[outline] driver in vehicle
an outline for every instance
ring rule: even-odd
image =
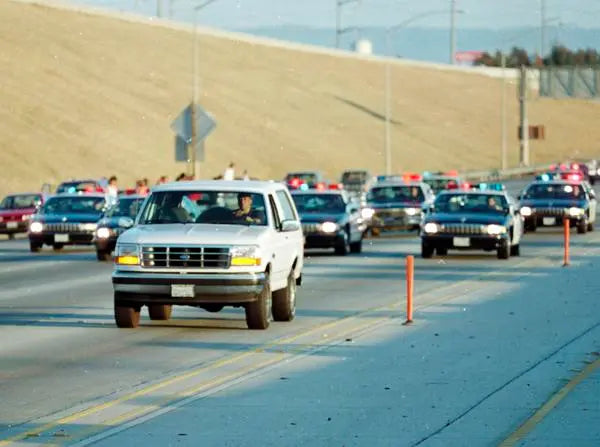
[[[238,193],[238,209],[233,212],[233,215],[236,220],[242,221],[246,223],[252,224],[262,224],[264,220],[264,217],[261,212],[252,209],[253,201],[252,194],[244,192]]]
[[[487,199],[488,208],[495,211],[502,211],[502,207],[497,202],[495,198],[491,196]]]

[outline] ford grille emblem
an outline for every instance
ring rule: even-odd
[[[184,255],[180,255],[180,260],[185,261],[189,261],[190,259],[190,255],[186,254],[182,254]]]
[[[462,223],[465,223],[467,219],[464,217],[462,217],[461,220]]]

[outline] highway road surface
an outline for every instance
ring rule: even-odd
[[[362,254],[338,258],[327,252],[310,252],[298,298],[297,318],[292,323],[273,323],[267,331],[247,331],[242,310],[230,309],[214,314],[191,308],[175,307],[171,321],[151,322],[145,314],[138,330],[117,329],[112,318],[111,263],[98,263],[92,250],[68,248],[60,252],[29,253],[26,240],[0,241],[0,445],[211,446],[363,445],[368,446],[530,446],[600,446],[600,231],[572,236],[571,266],[562,268],[562,230],[545,229],[525,236],[520,256],[502,262],[492,253],[466,252],[425,260],[419,258],[419,240],[414,234],[369,240]],[[406,318],[404,263],[408,254],[416,255],[414,324],[403,325]]]

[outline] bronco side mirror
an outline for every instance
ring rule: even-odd
[[[285,220],[281,222],[281,231],[284,232],[290,232],[297,231],[300,229],[300,225],[297,221],[293,220]]]

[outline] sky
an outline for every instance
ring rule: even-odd
[[[317,27],[331,28],[335,26],[336,0],[217,0],[200,11],[199,18],[201,24],[220,28],[235,29],[296,24]],[[443,12],[449,10],[451,0],[352,0],[342,8],[342,25],[347,26],[391,26],[420,13],[437,11],[441,13],[414,22],[414,26],[425,27],[448,27],[450,15]],[[463,28],[484,28],[493,29],[528,26],[540,26],[540,0],[456,0],[457,8],[464,11],[457,16],[457,26]],[[545,0],[547,23],[588,28],[600,28],[600,0]],[[206,0],[71,0],[76,2],[140,12],[146,15],[156,15],[158,1],[163,1],[162,11],[166,17],[171,11],[175,19],[189,21],[193,18],[192,7]]]

